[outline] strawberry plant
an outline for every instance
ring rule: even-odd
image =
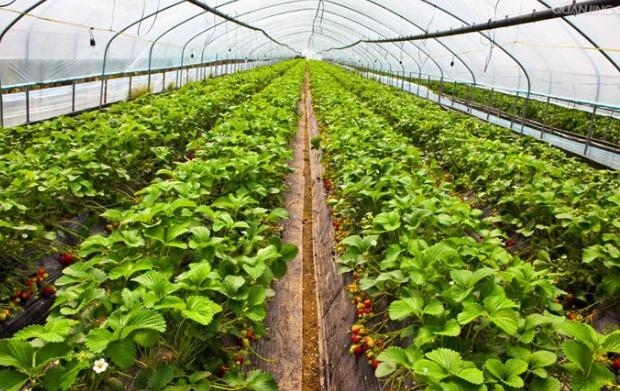
[[[437,93],[442,92],[446,94],[475,104],[486,110],[490,108],[500,111],[502,115],[518,119],[522,117],[525,104],[525,97],[520,97],[497,91],[493,91],[479,87],[457,83],[444,84],[438,81],[414,78],[406,78],[406,80],[428,87]],[[526,118],[545,125],[547,129],[554,128],[584,136],[588,136],[592,112],[569,108],[559,104],[551,103],[547,106],[546,102],[534,99],[530,99],[528,103],[528,109],[526,113]],[[592,131],[593,138],[603,140],[618,145],[620,144],[620,119],[597,114]]]
[[[575,335],[562,332],[567,322],[562,305],[554,301],[563,292],[554,286],[559,276],[543,259],[531,263],[508,250],[505,244],[507,235],[480,211],[455,195],[458,188],[432,158],[411,146],[409,139],[363,105],[351,93],[358,78],[338,84],[349,76],[331,66],[313,63],[311,67],[314,101],[323,131],[321,141],[324,165],[333,184],[329,202],[336,217],[344,220],[349,235],[338,246],[340,271],[356,273],[348,291],[358,312],[368,298],[374,312],[371,318],[360,317],[351,329],[350,352],[359,356],[372,345],[369,364],[390,389],[463,390],[507,389],[558,390],[572,381],[575,390],[579,390],[580,370],[561,358],[566,354],[561,343],[575,341]],[[610,344],[597,351],[582,351],[589,361],[602,351],[613,352],[618,348]],[[607,368],[600,379],[610,379],[611,372]],[[379,339],[382,347],[373,351]]]
[[[10,269],[1,274],[4,282],[17,270],[39,260],[42,255],[54,252],[52,240],[59,236],[71,235],[83,238],[89,232],[73,232],[62,224],[62,220],[87,212],[98,215],[106,206],[131,204],[133,192],[149,183],[159,169],[169,167],[186,153],[188,143],[211,128],[233,105],[241,103],[291,66],[289,62],[274,67],[187,85],[175,93],[156,96],[146,96],[134,101],[116,104],[105,110],[84,113],[72,118],[63,117],[21,127],[2,129],[5,142],[0,148],[0,249]],[[0,291],[0,298],[8,296],[13,288],[11,284],[2,284],[8,286],[5,292]],[[72,264],[70,259],[60,258],[62,265]]]
[[[286,264],[296,256],[297,248],[279,241],[280,221],[288,215],[279,207],[284,186],[283,177],[291,171],[287,164],[292,154],[288,144],[297,129],[296,104],[301,86],[303,67],[299,64],[250,100],[238,106],[218,126],[190,142],[187,149],[195,151],[193,159],[159,170],[154,180],[137,193],[133,205],[106,210],[102,216],[114,226],[113,231],[88,237],[80,246],[78,255],[81,260],[66,267],[56,284],[59,288],[53,311],[46,324],[25,329],[10,339],[0,340],[0,389],[17,390],[24,386],[52,390],[110,387],[134,387],[138,389],[230,389],[264,391],[275,390],[277,386],[269,374],[256,370],[244,370],[249,364],[246,358],[254,340],[264,335],[265,302],[274,293],[269,284],[286,273]],[[10,360],[16,352],[23,360]]]
[[[511,246],[511,250],[532,261],[543,262],[561,274],[561,286],[566,289],[574,289],[583,300],[589,292],[595,292],[603,300],[620,293],[620,285],[616,272],[620,263],[620,232],[618,228],[620,209],[616,172],[595,169],[567,156],[563,152],[529,138],[516,136],[509,131],[460,114],[445,112],[433,104],[392,88],[351,76],[343,71],[335,71],[334,75],[396,129],[411,139],[414,144],[424,149],[429,158],[436,162],[455,185],[454,191],[468,198],[468,202],[484,211],[489,220],[504,230],[510,242],[524,242],[522,246]]]

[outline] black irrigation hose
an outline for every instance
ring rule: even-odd
[[[541,21],[603,10],[620,6],[620,0],[589,0],[560,7],[538,11],[513,17],[507,17],[503,19],[489,20],[488,22],[475,24],[459,28],[439,31],[431,33],[427,32],[420,34],[387,39],[365,40],[359,40],[347,46],[329,48],[324,51],[339,50],[347,49],[362,43],[388,43],[421,40],[444,37],[484,31],[488,30],[525,24]]]

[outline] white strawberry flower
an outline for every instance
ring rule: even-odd
[[[93,371],[94,371],[98,374],[105,372],[108,367],[108,363],[105,361],[106,360],[102,358],[95,361],[93,367]]]

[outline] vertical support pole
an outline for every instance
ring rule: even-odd
[[[551,97],[549,96],[547,96],[545,107],[544,116],[543,114],[542,123],[540,137],[540,139],[543,139],[546,125],[546,120],[548,113],[550,102]]]
[[[525,133],[524,132],[525,123],[527,114],[530,97],[530,91],[528,90],[525,100],[522,117],[521,126],[521,134]]]
[[[487,107],[487,122],[490,118],[490,114],[492,109],[492,105],[494,92],[494,88],[492,86]]]
[[[132,85],[133,79],[132,81],[132,77],[130,74],[129,78],[128,95],[128,97],[131,96]]]
[[[589,125],[587,139],[586,144],[584,150],[584,156],[588,156],[587,155],[588,150],[591,145],[591,141],[592,135],[594,128],[594,124],[596,117],[597,106],[594,106],[593,109]]]
[[[76,83],[75,79],[73,80],[72,81],[72,95],[71,108],[71,112],[74,113],[75,111],[76,90]]]
[[[457,85],[457,81],[455,79],[453,86],[452,103],[452,107],[454,107],[456,98]]]
[[[166,73],[165,69],[162,73],[162,91],[163,93],[166,89]]]
[[[108,79],[106,77],[105,81],[104,92],[104,105],[107,104],[108,83]]]
[[[30,98],[29,87],[27,86],[25,91],[26,101],[26,123],[30,123]]]
[[[429,99],[430,93],[430,87],[429,89],[430,81],[431,81],[430,74],[429,74],[427,78],[428,84],[427,82],[426,91],[426,98]]]
[[[516,98],[512,101],[510,109],[510,129],[512,130],[514,122],[514,113],[516,102]]]
[[[1,89],[0,90],[0,128],[3,127],[4,127],[4,107],[3,109],[4,104],[3,97],[3,93]]]
[[[421,71],[418,72],[418,77],[416,85],[417,85],[416,95],[420,96],[420,89],[421,75]]]
[[[411,94],[411,88],[412,82],[411,84],[412,78],[412,71],[411,73],[410,71],[409,76],[408,90]]]
[[[611,126],[613,118],[614,118],[615,110],[611,110],[611,112],[609,114],[607,126],[607,134],[609,134],[611,130]]]

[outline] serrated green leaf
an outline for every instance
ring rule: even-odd
[[[0,371],[0,390],[7,391],[20,391],[23,385],[28,381],[29,377],[26,375],[17,371],[10,369],[4,369]]]
[[[113,334],[109,330],[100,328],[91,330],[86,337],[85,343],[87,347],[91,352],[96,353],[100,353],[105,350],[108,345],[113,339]]]
[[[175,371],[173,366],[165,366],[155,370],[149,377],[148,382],[148,389],[154,391],[162,390],[174,377]]]
[[[530,368],[543,368],[554,364],[557,360],[557,355],[549,351],[545,351],[541,350],[542,351],[537,351],[532,354],[529,358]]]
[[[377,359],[382,362],[394,363],[406,367],[411,365],[408,357],[404,349],[394,346],[390,346],[378,355]]]
[[[558,332],[564,335],[572,337],[584,344],[590,349],[594,349],[594,347],[598,345],[598,339],[595,331],[588,325],[582,322],[574,321],[566,321],[558,326]]]
[[[529,388],[530,391],[561,391],[561,383],[557,379],[553,378],[548,378],[546,379],[535,379],[531,384]]]
[[[388,310],[390,319],[395,320],[401,320],[414,315],[419,318],[422,314],[422,308],[424,304],[423,299],[419,297],[409,297],[397,300],[391,303]]]
[[[394,372],[399,367],[393,362],[381,362],[378,366],[375,371],[375,376],[378,378],[384,377],[388,376]]]
[[[13,337],[14,339],[23,340],[34,338],[39,338],[47,342],[63,342],[68,335],[72,327],[76,322],[68,319],[60,318],[50,318],[45,325],[34,325],[28,326],[16,333]]]
[[[483,384],[484,380],[483,372],[476,368],[466,368],[454,374],[459,378],[464,380],[470,383],[478,385]]]
[[[149,329],[161,332],[166,331],[166,323],[162,315],[158,312],[144,308],[135,308],[126,315],[123,316],[120,321],[121,327],[119,338],[123,339],[129,336],[133,331],[144,329]]]
[[[247,373],[247,378],[248,388],[254,391],[278,391],[278,387],[276,383],[271,374],[258,370],[253,370]]]
[[[603,351],[616,353],[620,353],[620,329],[605,336],[601,344],[601,348]]]
[[[245,284],[245,279],[241,276],[231,275],[229,275],[224,278],[224,283],[228,294],[233,294],[237,293],[240,288]]]
[[[299,249],[295,245],[287,243],[284,243],[279,250],[279,252],[284,262],[289,262],[293,260],[297,255],[299,251]]]
[[[222,307],[205,296],[189,296],[186,301],[187,308],[181,312],[183,316],[203,325],[209,325],[213,319],[214,315],[222,311]]]
[[[111,359],[119,368],[124,370],[129,368],[135,363],[136,353],[136,347],[133,341],[128,339],[112,341],[107,347],[106,351],[109,355]]]
[[[450,375],[443,367],[436,363],[432,361],[423,359],[417,361],[414,365],[414,370],[417,374],[422,376],[431,378],[437,381],[441,381]]]
[[[463,309],[457,316],[458,322],[462,325],[470,323],[478,318],[487,314],[483,307],[476,303],[472,302],[464,302],[463,305]]]
[[[579,367],[582,373],[586,373],[592,364],[593,360],[592,353],[589,348],[580,342],[572,340],[571,341],[567,341],[562,344],[562,349],[564,353],[568,359]]]
[[[426,357],[431,360],[438,364],[445,369],[450,373],[456,373],[453,371],[460,369],[463,363],[461,355],[457,352],[453,350],[444,348],[439,348],[425,354]]]

